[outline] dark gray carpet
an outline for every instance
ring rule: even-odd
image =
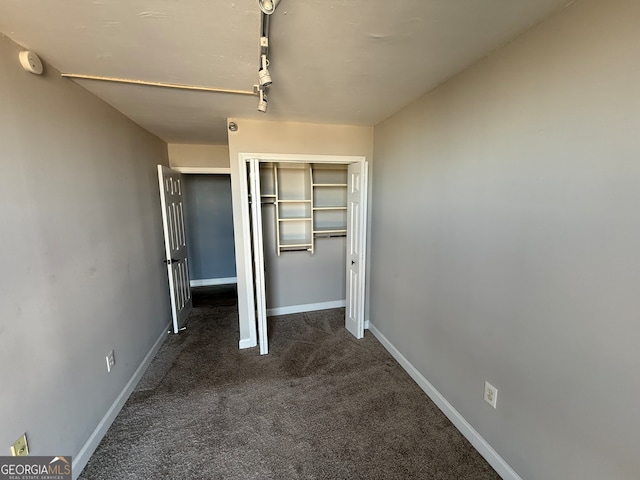
[[[256,349],[239,350],[235,289],[217,287],[196,292],[194,309],[185,332],[168,338],[79,478],[88,479],[382,479],[495,479],[499,477],[369,332],[363,340],[356,340],[344,330],[344,308],[270,318],[270,355],[259,356]]]

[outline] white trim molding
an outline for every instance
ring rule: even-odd
[[[240,339],[239,344],[239,349],[243,349],[252,348],[257,346],[257,341],[252,341],[252,339],[250,338],[246,338],[244,339]]]
[[[321,163],[344,164],[359,162],[366,162],[366,156],[338,155],[297,154],[252,153],[240,153],[238,154],[241,165],[252,159],[258,159],[262,162],[302,163]]]
[[[195,287],[211,286],[231,284],[237,284],[237,277],[226,277],[224,278],[217,278],[194,280],[190,280],[190,287],[194,288]]]
[[[238,223],[234,221],[234,234],[237,239],[241,239],[241,248],[236,248],[236,262],[243,268],[237,268],[238,282],[238,298],[239,321],[241,332],[245,325],[250,337],[240,341],[240,348],[249,348],[257,345],[257,336],[254,294],[254,284],[249,207],[249,187],[246,172],[246,163],[253,159],[257,159],[261,162],[306,163],[345,164],[359,162],[366,162],[366,156],[340,155],[281,154],[273,153],[261,153],[239,152],[236,160],[232,160],[240,173],[237,182],[237,191],[233,190],[235,184],[232,179],[232,194],[235,205],[239,201],[240,219]],[[285,313],[271,313],[267,309],[267,315],[280,315]],[[237,260],[241,258],[242,262]]]
[[[337,301],[333,301],[318,303],[297,305],[267,309],[267,316],[278,316],[282,315],[306,312],[346,307],[346,300],[339,300]]]
[[[369,323],[369,329],[380,342],[420,387],[431,399],[445,415],[497,472],[504,480],[523,480],[510,466],[491,446],[466,420],[446,399],[398,350],[372,323]]]
[[[73,456],[72,467],[73,480],[77,479],[120,411],[131,394],[134,390],[137,384],[167,337],[169,331],[172,327],[170,321],[163,329],[161,334],[153,345],[113,403],[107,411],[85,443],[77,455]]]
[[[171,166],[170,168],[179,172],[183,174],[222,174],[231,175],[231,169],[223,167],[185,167]]]

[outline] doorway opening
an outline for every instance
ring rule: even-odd
[[[211,168],[167,167],[158,165],[158,169],[165,247],[165,261],[167,267],[173,324],[173,333],[177,333],[184,328],[193,306],[192,288],[232,284],[236,283],[231,199],[230,168]]]
[[[256,333],[261,355],[269,352],[267,313],[291,313],[339,306],[346,305],[345,328],[357,338],[364,337],[364,308],[366,241],[367,162],[364,157],[303,155],[240,154],[240,188],[243,200],[241,212],[244,231],[249,232],[250,241],[245,241],[243,251],[237,253],[244,256],[246,281],[238,283],[238,289],[244,288],[248,299],[252,300],[249,315],[256,325]],[[275,305],[268,311],[267,299],[273,300],[286,293],[282,291],[281,284],[287,284],[295,290],[304,292],[308,299],[314,283],[308,272],[304,272],[304,264],[313,265],[313,272],[336,263],[321,258],[333,249],[339,245],[337,277],[328,280],[341,286],[342,293],[326,302],[326,292],[320,289],[317,302],[297,303],[282,312],[280,305]],[[327,250],[318,250],[324,242]],[[274,265],[281,269],[274,273]]]

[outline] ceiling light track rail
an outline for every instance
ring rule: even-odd
[[[263,113],[267,113],[268,103],[267,97],[272,83],[272,79],[268,69],[269,63],[268,55],[269,53],[269,37],[270,19],[281,0],[258,0],[258,5],[261,11],[260,51],[259,67],[258,71],[259,83],[254,88],[259,96],[258,111]]]
[[[269,29],[270,15],[264,13],[260,0],[258,1],[262,10],[261,15],[260,49],[259,71],[258,72],[259,82],[257,86],[259,98],[258,111],[266,114],[268,105],[267,97],[269,90],[269,88],[272,84],[272,79],[268,69],[269,61],[267,57],[269,50]]]
[[[131,79],[112,77],[87,75],[68,73],[62,73],[61,76],[66,78],[82,80],[88,80],[108,82],[125,84],[138,85],[193,91],[199,91],[230,94],[255,96],[259,94],[254,90],[245,90],[227,89],[211,87],[190,85],[159,82],[155,82]]]

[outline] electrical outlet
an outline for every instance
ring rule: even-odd
[[[27,441],[26,436],[26,432],[17,440],[11,445],[10,450],[12,456],[27,456],[29,453]]]
[[[107,371],[110,373],[113,368],[115,364],[114,350],[111,350],[106,357]]]
[[[485,380],[484,397],[485,401],[491,405],[494,409],[497,408],[497,398],[498,390],[488,382]]]

